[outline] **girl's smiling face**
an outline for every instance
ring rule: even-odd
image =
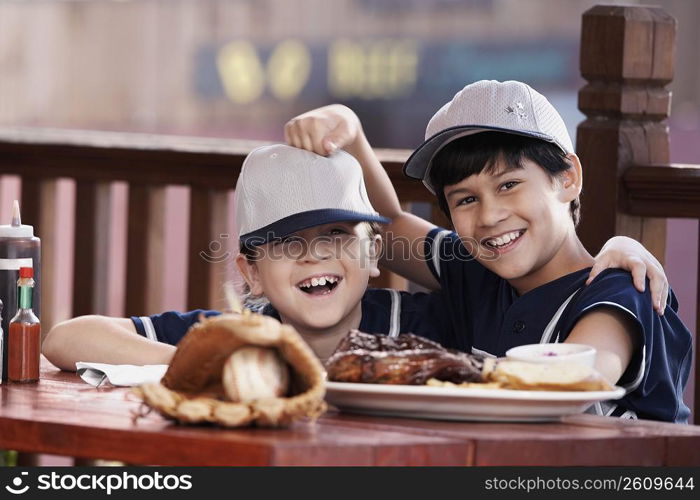
[[[567,252],[577,240],[573,221],[568,206],[580,193],[581,174],[578,159],[572,155],[570,168],[553,179],[541,166],[523,157],[519,166],[509,165],[501,158],[495,159],[495,167],[470,176],[455,184],[445,186],[443,191],[455,229],[465,246],[480,263],[509,282],[521,293],[552,280],[570,271]]]
[[[352,328],[357,326],[361,317],[361,299],[367,287],[369,278],[380,274],[377,265],[380,237],[369,234],[369,225],[365,223],[338,222],[314,227],[297,232],[280,240],[260,246],[255,259],[250,261],[239,255],[238,264],[251,289],[252,295],[264,295],[279,313],[283,322],[291,324],[300,331],[319,332],[336,328]]]

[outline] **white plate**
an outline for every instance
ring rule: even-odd
[[[326,401],[342,410],[353,412],[406,417],[451,420],[497,421],[551,421],[565,415],[580,413],[597,401],[618,399],[625,395],[625,390],[618,387],[611,391],[525,391],[500,389],[460,388],[400,385],[327,382]]]

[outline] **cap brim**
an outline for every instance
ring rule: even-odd
[[[549,142],[556,143],[553,137],[546,134],[530,131],[515,130],[503,128],[471,125],[461,125],[442,130],[423,142],[411,155],[402,168],[405,175],[413,179],[422,180],[427,189],[435,195],[436,192],[429,180],[428,176],[432,162],[433,157],[446,145],[456,139],[465,136],[482,132],[500,132],[536,138]]]
[[[283,238],[299,231],[315,226],[337,222],[366,222],[389,223],[391,219],[375,214],[370,214],[338,209],[320,209],[291,215],[266,226],[260,229],[240,236],[240,243],[248,247],[253,247],[265,244],[275,239]]]

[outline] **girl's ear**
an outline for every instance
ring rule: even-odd
[[[380,271],[378,265],[379,258],[381,254],[382,248],[382,237],[377,234],[370,238],[369,250],[370,254],[369,255],[370,277],[377,277],[380,275]]]
[[[238,254],[235,259],[236,266],[250,288],[251,295],[256,296],[262,296],[264,293],[257,266],[254,261],[251,261],[242,254]]]
[[[583,177],[581,164],[577,155],[571,153],[566,156],[566,161],[572,166],[561,173],[561,185],[562,189],[560,195],[562,201],[567,203],[573,201],[580,195],[582,188],[582,183]]]

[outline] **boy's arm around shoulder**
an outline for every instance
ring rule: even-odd
[[[424,239],[434,225],[423,219],[403,210],[392,182],[375,154],[364,133],[359,120],[353,111],[342,105],[330,105],[307,112],[292,119],[285,126],[285,138],[290,145],[312,151],[322,155],[327,155],[340,148],[353,155],[361,165],[368,195],[373,206],[380,214],[391,219],[391,223],[382,227],[385,246],[381,262],[384,267],[430,289],[439,289],[439,284],[428,268],[423,257],[424,251]]]
[[[52,364],[64,370],[75,371],[75,363],[79,361],[113,364],[132,364],[136,365],[153,364],[168,364],[175,350],[175,346],[150,340],[138,334],[131,319],[92,315],[78,317],[56,324],[48,333],[42,345],[42,353]]]
[[[616,236],[608,240],[595,258],[595,262],[586,284],[590,284],[598,274],[608,268],[620,268],[630,272],[636,289],[642,293],[646,288],[645,278],[649,278],[652,300],[655,309],[660,315],[664,313],[670,290],[670,286],[662,265],[641,243],[631,238],[623,236]]]

